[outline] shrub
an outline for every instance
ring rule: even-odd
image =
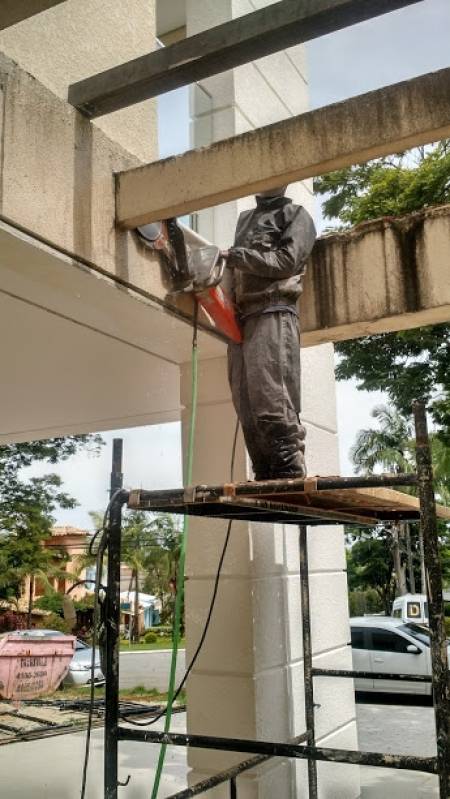
[[[52,612],[54,614],[62,614],[63,602],[63,594],[59,592],[52,591],[47,593],[40,597],[35,601],[34,606],[39,609]]]
[[[170,625],[160,625],[152,628],[152,632],[156,633],[158,636],[163,637],[171,637],[172,635],[172,626]]]
[[[383,605],[380,598],[375,589],[368,589],[364,591],[351,591],[349,594],[349,608],[351,617],[360,616],[366,614],[383,612]]]
[[[55,613],[51,613],[41,620],[37,626],[37,627],[46,629],[55,630],[59,631],[64,633],[71,634],[71,630],[70,626],[62,617]]]
[[[158,637],[155,632],[149,631],[144,636],[144,642],[148,644],[152,644],[157,642],[158,641]]]

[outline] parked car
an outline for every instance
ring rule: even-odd
[[[398,674],[431,675],[430,632],[428,626],[391,617],[365,616],[350,619],[353,663],[353,669],[359,671]],[[431,694],[431,683],[376,679],[367,679],[355,678],[355,687],[356,691],[381,692],[403,694]]]
[[[79,639],[76,639],[75,652],[70,664],[68,672],[63,682],[64,685],[86,685],[90,684],[91,678],[91,668],[92,648]],[[30,630],[15,630],[13,634],[25,638],[60,636],[65,634],[61,632],[47,629],[34,628]],[[96,649],[94,680],[95,684],[103,684],[105,679],[101,669],[100,656],[100,651]]]

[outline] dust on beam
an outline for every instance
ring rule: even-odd
[[[297,116],[214,144],[209,147],[186,152],[182,155],[121,172],[116,177],[116,219],[118,224],[128,228],[222,204],[253,193],[311,177],[450,136],[450,68],[446,68]]]

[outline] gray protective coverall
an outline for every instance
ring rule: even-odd
[[[228,352],[229,378],[234,405],[242,426],[246,445],[251,458],[256,479],[273,479],[306,474],[304,456],[305,429],[300,422],[300,348],[297,304],[307,260],[315,241],[316,233],[313,222],[307,211],[283,196],[268,197],[258,196],[256,209],[241,213],[238,221],[234,245],[229,251],[227,266],[233,270],[232,284],[235,304],[243,336],[243,344],[230,343]]]

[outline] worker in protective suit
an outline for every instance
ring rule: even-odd
[[[234,406],[241,423],[247,448],[250,455],[256,480],[305,477],[305,430],[300,421],[300,352],[298,302],[307,260],[316,239],[316,231],[311,217],[303,207],[294,205],[285,195],[286,186],[256,195],[256,209],[240,213],[233,247],[223,253],[232,272],[232,286],[237,315],[242,331],[242,344],[230,343],[228,352],[229,378]]]

